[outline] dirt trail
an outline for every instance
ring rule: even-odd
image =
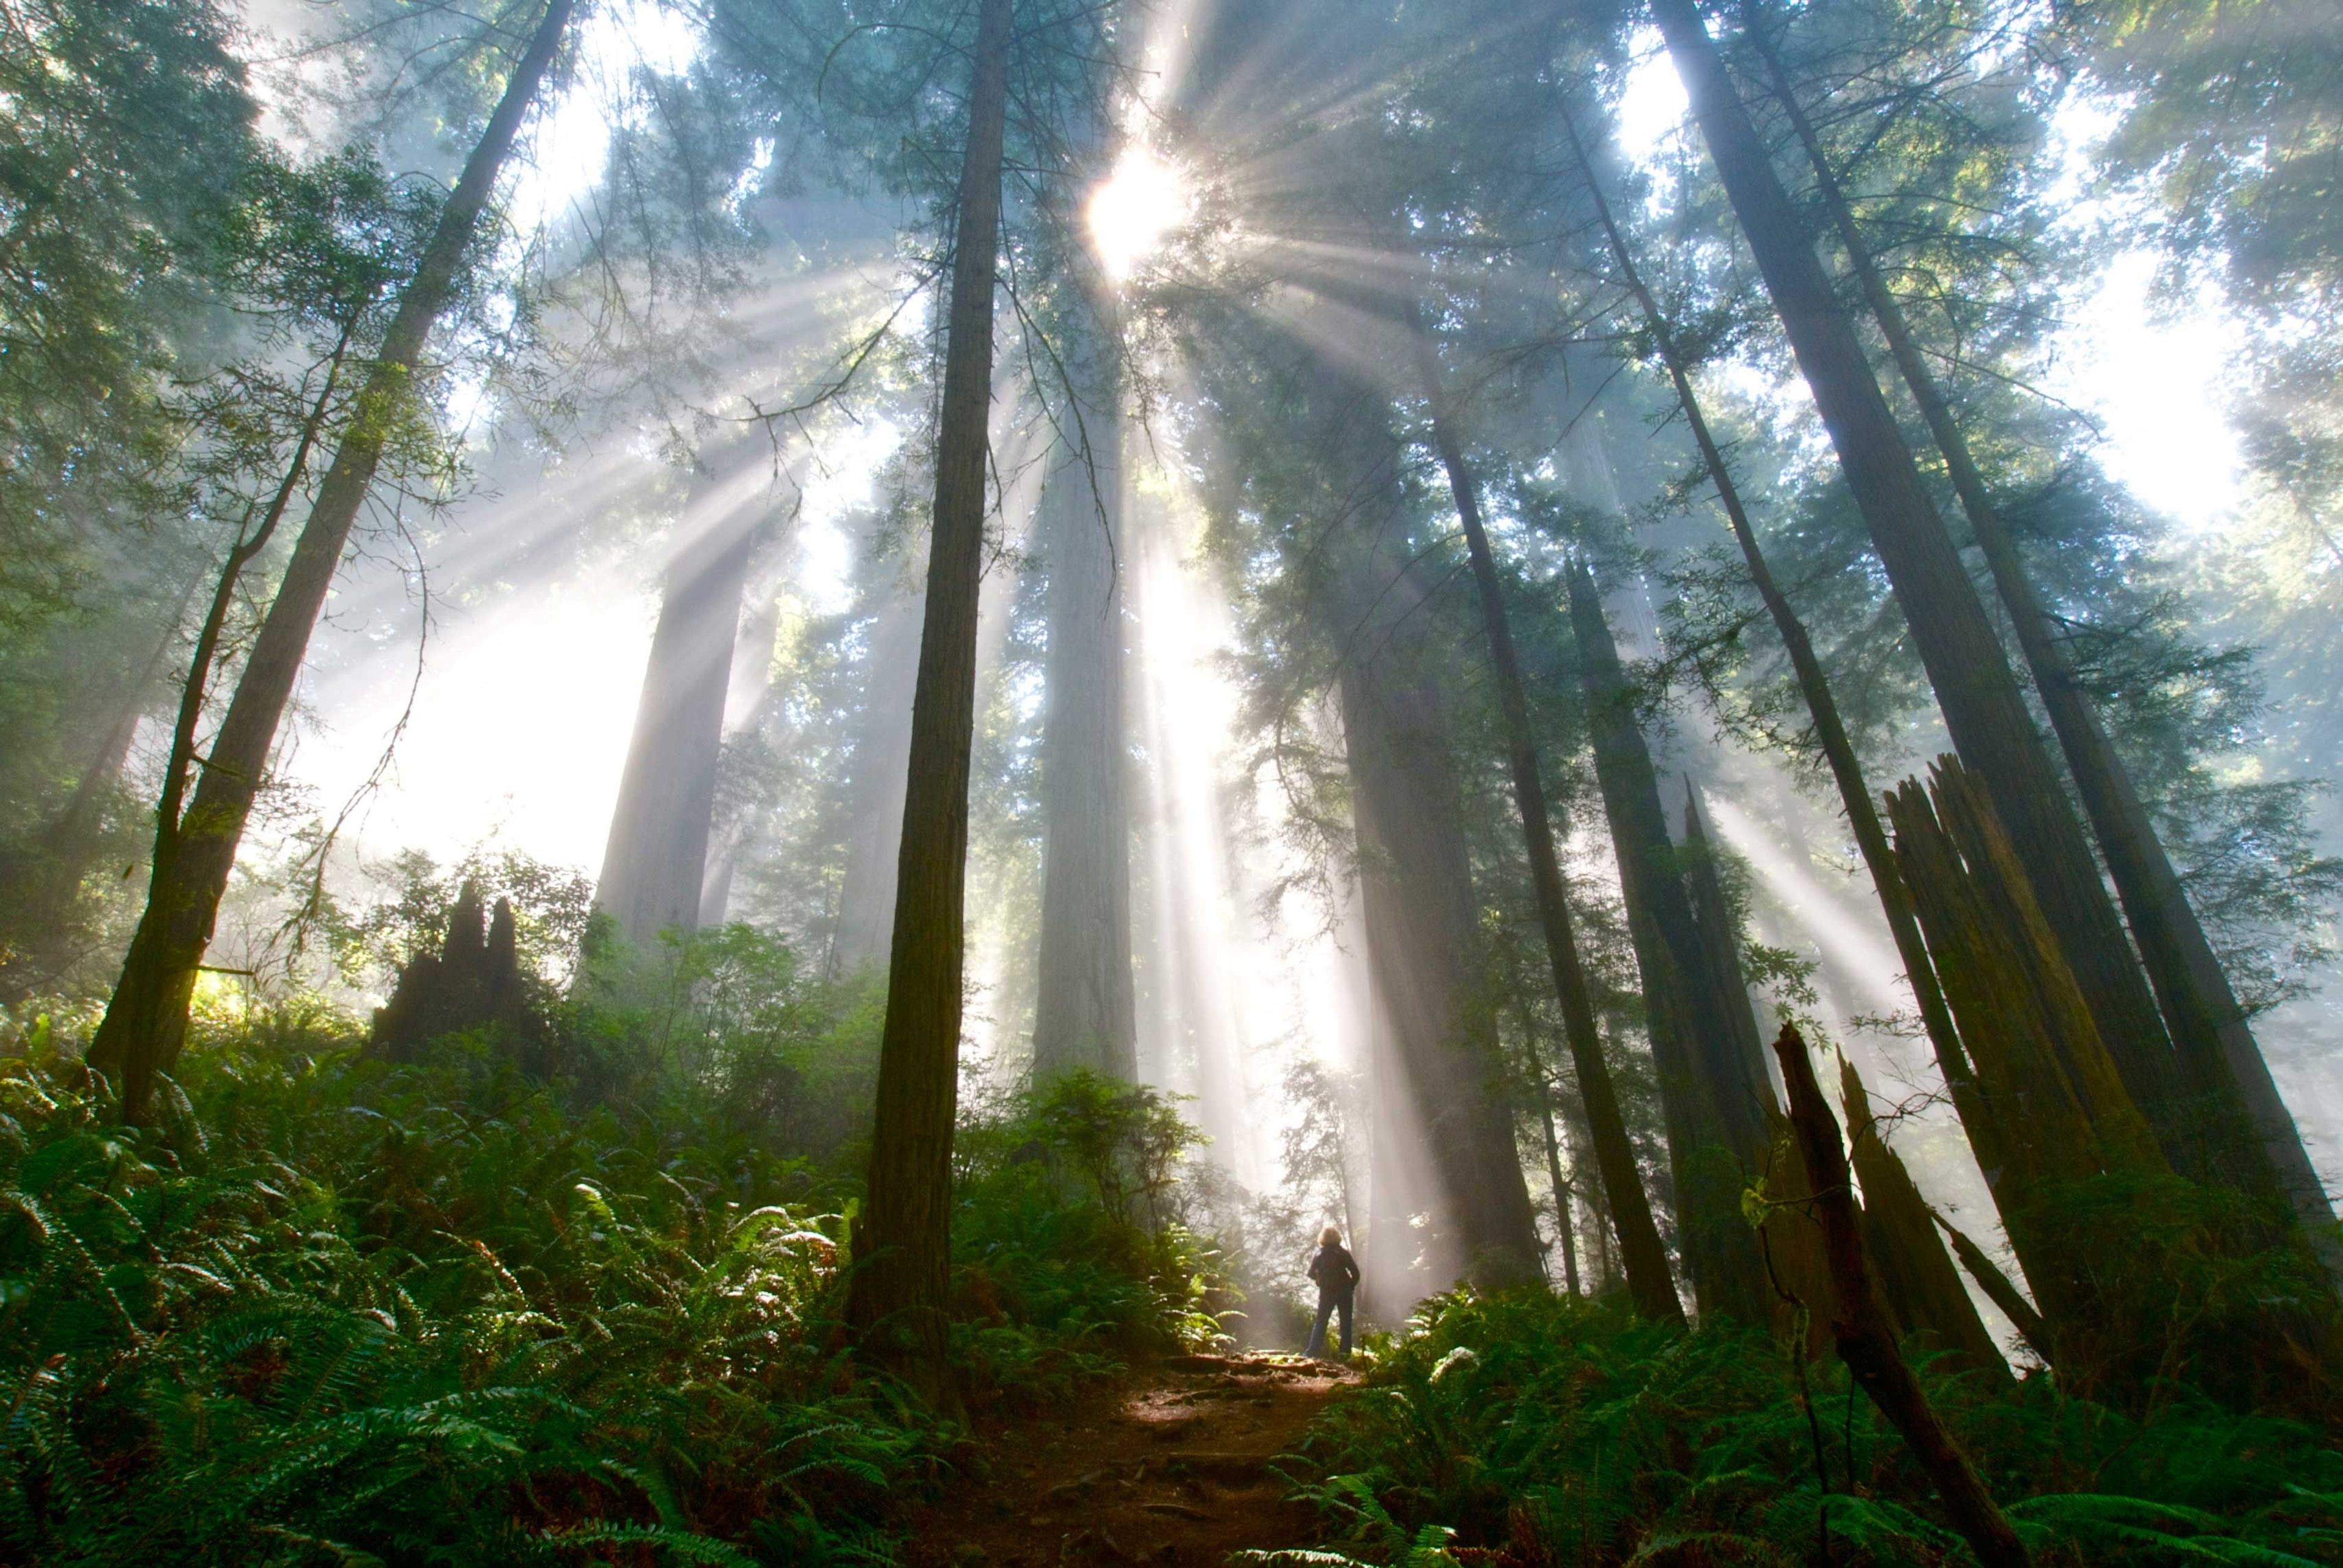
[[[1217,1568],[1233,1550],[1309,1544],[1319,1522],[1312,1509],[1283,1501],[1288,1485],[1271,1472],[1269,1461],[1294,1446],[1336,1390],[1355,1380],[1330,1366],[1287,1356],[1178,1357],[1109,1388],[1081,1395],[1059,1409],[979,1425],[975,1446],[982,1458],[914,1517],[906,1558],[914,1568],[1052,1568],[1058,1564],[1156,1564]]]

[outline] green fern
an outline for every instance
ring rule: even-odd
[[[577,1548],[601,1545],[651,1547],[671,1559],[719,1568],[757,1568],[756,1560],[721,1541],[663,1524],[597,1523],[543,1533],[538,1539],[560,1556]]]
[[[1429,1302],[1380,1357],[1364,1390],[1336,1405],[1284,1467],[1346,1553],[1389,1564],[1425,1525],[1451,1526],[1476,1548],[1503,1544],[1529,1561],[1774,1563],[1815,1560],[1826,1537],[1834,1563],[1939,1565],[1969,1561],[1923,1473],[1833,1362],[1807,1369],[1825,1435],[1827,1478],[1816,1477],[1814,1438],[1787,1363],[1765,1336],[1725,1326],[1685,1333],[1632,1322],[1614,1305],[1524,1292],[1485,1297],[1461,1292]],[[2177,1398],[2147,1423],[2059,1393],[2041,1378],[2008,1392],[1926,1367],[1931,1392],[2043,1562],[2228,1564],[2255,1568],[2343,1565],[2343,1446],[2318,1429]]]
[[[2009,1505],[2006,1513],[2036,1551],[2060,1543],[2074,1545],[2093,1561],[2231,1564],[2235,1568],[2317,1568],[2317,1561],[2232,1534],[2231,1522],[2206,1511],[2136,1497],[2067,1493],[2025,1500]]]
[[[639,1081],[628,1098],[522,1084],[460,1048],[417,1067],[389,1068],[315,1037],[269,1043],[214,1036],[188,1052],[189,1078],[163,1091],[156,1129],[120,1130],[104,1084],[52,1055],[0,1060],[0,1562],[472,1564],[632,1560],[891,1563],[903,1493],[940,1473],[953,1435],[897,1384],[863,1375],[834,1345],[844,1185],[721,1101],[722,1073]],[[1200,1244],[1172,1227],[1148,1233],[1020,1162],[980,1155],[1034,1141],[1036,1106],[1008,1105],[970,1131],[963,1268],[983,1271],[1001,1307],[954,1331],[979,1391],[1043,1399],[1197,1332],[1194,1302],[1208,1275]],[[875,1050],[879,1012],[836,987],[789,1014],[808,1062]],[[1117,1128],[1164,1128],[1160,1103],[1141,1096],[1084,1128],[1092,1158],[1120,1161]],[[709,1035],[710,1060],[741,1048]]]

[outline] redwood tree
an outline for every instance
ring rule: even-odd
[[[559,49],[577,0],[548,0],[407,281],[277,589],[184,814],[167,800],[161,813],[147,901],[107,1010],[88,1050],[89,1063],[117,1081],[125,1121],[143,1120],[157,1076],[171,1070],[184,1046],[195,984],[276,737],[346,546],[394,433],[411,413],[427,339],[461,286],[467,255],[521,126]]]
[[[980,575],[983,562],[993,332],[1012,0],[983,0],[979,15],[965,154],[960,169],[937,447],[929,573],[915,696],[871,1153],[864,1207],[857,1227],[847,1315],[867,1349],[932,1393],[944,1390],[952,1144],[963,1000],[965,886]]]
[[[1451,719],[1453,691],[1430,628],[1431,574],[1405,545],[1401,451],[1387,397],[1373,387],[1328,377],[1338,415],[1312,429],[1339,457],[1340,489],[1354,510],[1339,527],[1336,613],[1345,638],[1337,680],[1369,960],[1378,1007],[1376,1091],[1382,1110],[1403,1094],[1416,1114],[1389,1116],[1391,1134],[1419,1123],[1464,1272],[1482,1285],[1513,1284],[1541,1277],[1534,1219],[1515,1142],[1511,1095],[1487,1010],[1472,1006],[1479,920]],[[1388,1271],[1406,1223],[1383,1204],[1384,1183],[1398,1163],[1377,1154],[1377,1213],[1403,1229],[1373,1235],[1371,1268]]]
[[[1639,1313],[1657,1320],[1682,1322],[1683,1312],[1635,1161],[1602,1043],[1588,983],[1572,924],[1520,662],[1513,639],[1502,584],[1432,342],[1418,320],[1413,322],[1420,377],[1431,409],[1433,437],[1466,539],[1508,747],[1508,763],[1546,950],[1605,1197],[1618,1231],[1630,1295]],[[1559,1212],[1566,1214],[1549,1111],[1546,1137]]]
[[[1815,742],[1834,779],[1847,820],[1869,874],[1940,1066],[1957,1098],[1966,1091],[1971,1077],[1954,1020],[1941,990],[1909,893],[1900,877],[1886,831],[1811,638],[1769,568],[1736,485],[1691,381],[1692,363],[1634,263],[1583,143],[1565,116],[1564,130],[1616,271],[1643,316],[1649,342],[1667,375],[1755,589],[1784,645],[1813,727]]]
[[[2240,1006],[2121,758],[2061,639],[2061,630],[2031,580],[1961,426],[1868,246],[1823,146],[1753,5],[1744,4],[1753,24],[1747,30],[1816,178],[1818,193],[1896,365],[1930,432],[2006,608],[2138,945],[2190,1088],[2210,1113],[2191,1119],[2212,1167],[2249,1183],[2279,1182],[2315,1237],[2333,1231],[2334,1213]],[[2343,1261],[2329,1241],[2330,1267]]]
[[[741,496],[761,455],[749,443],[709,457],[709,467],[693,476],[663,582],[659,613],[596,895],[597,907],[613,916],[625,938],[638,945],[653,941],[663,928],[696,929],[700,913],[730,675],[749,568],[762,518],[761,496]]]
[[[891,929],[900,832],[903,819],[912,695],[920,654],[920,605],[909,591],[888,585],[870,617],[860,719],[848,774],[847,798],[851,810],[828,966],[832,974],[848,974],[887,959]]]
[[[1033,1050],[1035,1079],[1082,1067],[1127,1081],[1136,1079],[1136,1006],[1132,968],[1125,735],[1120,386],[1105,350],[1106,327],[1092,318],[1096,295],[1074,303],[1069,417],[1061,423],[1070,438],[1045,482],[1040,518],[1048,570],[1047,701],[1041,780],[1045,853]]]
[[[1670,835],[1648,743],[1592,573],[1580,562],[1570,572],[1568,599],[1594,757],[1647,1010],[1647,1020],[1668,1128],[1681,1248],[1704,1314],[1727,1311],[1749,1322],[1765,1322],[1773,1305],[1755,1238],[1740,1213],[1739,1195],[1766,1163],[1773,1098],[1762,1059],[1745,1060],[1741,1051],[1754,1027],[1736,1023],[1728,1010],[1749,1013],[1745,990],[1729,996],[1719,992]]]
[[[1988,617],[1869,364],[1854,324],[1815,255],[1813,235],[1785,189],[1703,22],[1696,0],[1652,0],[1652,12],[1690,96],[1694,115],[1892,586],[1956,747],[1985,782],[2027,867],[2068,960],[2137,1100],[2171,1144],[2187,1146],[2192,1140],[2178,1127],[2180,1076],[2157,1005]]]

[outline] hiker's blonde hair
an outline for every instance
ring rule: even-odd
[[[1339,1245],[1342,1238],[1339,1228],[1331,1224],[1322,1229],[1320,1238],[1321,1244],[1328,1246]]]

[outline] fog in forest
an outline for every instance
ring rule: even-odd
[[[1821,1511],[1862,1493],[1881,1562],[1929,1537],[1996,1563],[2169,1529],[2178,1515],[2057,1512],[2051,1493],[2162,1499],[2259,1561],[2330,1561],[2335,1530],[2279,1546],[2262,1492],[2197,1495],[2112,1457],[2059,1482],[1976,1412],[2054,1388],[2154,1447],[2182,1408],[2325,1426],[2342,1294],[2343,771],[2340,65],[2317,4],[1586,4],[980,0],[0,0],[0,1168],[25,1233],[0,1235],[0,1347],[53,1436],[0,1439],[31,1512],[0,1518],[0,1562],[139,1538],[124,1465],[192,1486],[206,1442],[165,1419],[135,1442],[87,1347],[117,1342],[149,1393],[273,1404],[279,1330],[194,1330],[268,1297],[400,1344],[484,1347],[526,1318],[566,1348],[591,1315],[735,1277],[768,1350],[705,1376],[759,1409],[756,1451],[860,1385],[788,1359],[824,1343],[952,1421],[1153,1362],[1300,1351],[1331,1226],[1355,1255],[1367,1382],[1430,1391],[1471,1350],[1475,1410],[1522,1397],[1498,1347],[1561,1344],[1506,1301],[1775,1345]],[[757,1561],[882,1561],[929,1529],[890,1512],[924,1442],[854,1404],[820,1483],[602,1480],[509,1515],[549,1551],[749,1551]],[[1677,1531],[1832,1556],[1705,1502],[1563,1503],[1533,1463],[1454,1438],[1487,1488],[1413,1482],[1362,1415],[1340,1441],[1375,1484],[1303,1491],[1351,1561],[1395,1563],[1418,1525],[1540,1562],[1575,1508],[1621,1562]],[[254,1251],[282,1203],[315,1205],[356,1272]],[[320,1553],[387,1553],[357,1513],[250,1503]],[[1857,1476],[1854,1390],[1914,1458]],[[1845,1389],[1845,1485],[1834,1481],[1810,1374]],[[569,1477],[613,1440],[582,1414],[573,1452],[510,1473]],[[562,1249],[629,1235],[625,1286]],[[506,1387],[449,1362],[412,1390]],[[246,1538],[176,1523],[184,1561]],[[681,1412],[668,1456],[721,1449]],[[223,1218],[165,1221],[182,1183]]]

